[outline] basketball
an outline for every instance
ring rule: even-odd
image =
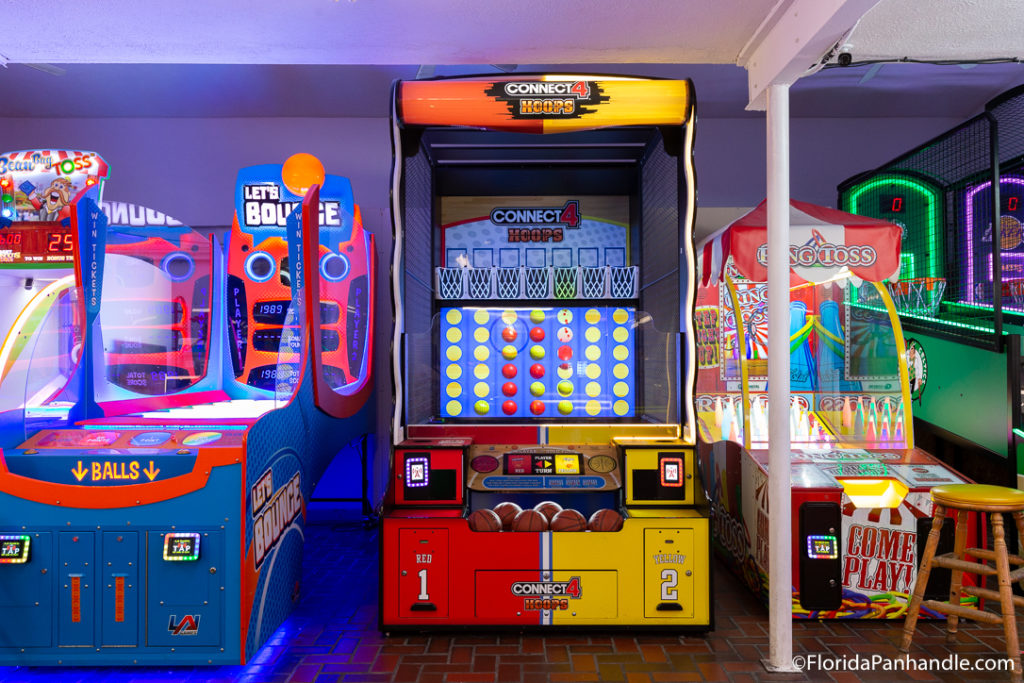
[[[547,530],[548,526],[547,520],[542,513],[530,509],[520,511],[513,520],[512,529],[518,532],[538,532]]]
[[[623,524],[623,518],[617,511],[610,509],[599,509],[589,518],[588,529],[592,531],[607,532],[612,532],[620,530]]]
[[[502,530],[502,523],[500,517],[492,510],[486,508],[477,510],[471,513],[468,518],[469,525],[472,531],[485,532],[496,532]]]
[[[520,506],[512,502],[502,502],[495,506],[493,510],[499,517],[504,530],[511,530],[513,519],[523,510]]]
[[[551,501],[543,501],[534,506],[534,510],[542,514],[549,523],[558,512],[562,511],[562,507],[558,503]]]
[[[587,520],[581,513],[573,509],[563,509],[555,514],[550,523],[550,527],[552,531],[561,531],[574,532],[587,530]]]

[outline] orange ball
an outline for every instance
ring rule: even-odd
[[[317,157],[307,153],[297,153],[288,158],[282,166],[282,181],[289,191],[298,196],[304,196],[312,185],[322,185],[326,175],[323,165]]]
[[[623,517],[616,510],[608,509],[598,509],[589,519],[588,527],[590,531],[605,532],[613,532],[618,531],[622,528],[623,522]]]

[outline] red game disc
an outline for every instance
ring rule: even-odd
[[[564,345],[558,348],[557,355],[560,360],[567,361],[571,359],[573,354],[571,346]]]
[[[504,341],[511,343],[518,337],[516,330],[512,327],[505,327],[502,331],[501,335]]]
[[[536,400],[531,402],[530,406],[530,410],[533,414],[538,415],[542,414],[545,408],[544,401]]]
[[[543,329],[539,327],[535,327],[530,330],[529,336],[531,340],[535,342],[541,342],[545,338],[545,334]]]
[[[530,374],[535,378],[541,378],[544,376],[545,372],[544,366],[540,363],[536,363],[530,366]]]
[[[502,407],[503,412],[508,415],[511,415],[515,413],[517,409],[517,405],[515,401],[509,400],[503,402]]]
[[[503,366],[502,371],[503,376],[510,379],[515,377],[517,373],[517,369],[515,365],[510,363],[508,363]]]
[[[516,384],[512,382],[507,382],[503,384],[502,391],[506,396],[512,396],[516,394],[517,388]]]

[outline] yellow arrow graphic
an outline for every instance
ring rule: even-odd
[[[154,467],[154,462],[150,459],[148,468],[144,469],[143,471],[146,475],[150,481],[153,481],[160,471],[160,469]]]
[[[76,468],[71,469],[71,473],[76,477],[77,481],[81,482],[84,477],[89,471],[87,468],[83,468],[81,460],[78,460]]]

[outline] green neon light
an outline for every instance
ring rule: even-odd
[[[858,198],[864,193],[882,186],[901,186],[909,190],[915,190],[924,196],[926,204],[926,226],[927,242],[930,246],[930,254],[926,264],[927,273],[923,277],[942,277],[941,264],[939,260],[940,248],[939,223],[936,213],[936,208],[938,204],[938,192],[932,188],[917,181],[893,176],[883,176],[870,180],[849,193],[850,213],[857,213]],[[911,262],[910,273],[901,273],[900,279],[904,280],[916,277],[922,277]]]
[[[899,318],[912,318],[933,323],[937,323],[945,326],[971,330],[981,332],[989,333],[993,332],[993,328],[974,325],[910,313],[899,312]],[[849,306],[880,312],[887,312],[886,307],[857,302],[850,302]]]
[[[1018,428],[1015,428],[1012,430],[1014,434],[1020,437],[1024,438],[1024,431]]]

